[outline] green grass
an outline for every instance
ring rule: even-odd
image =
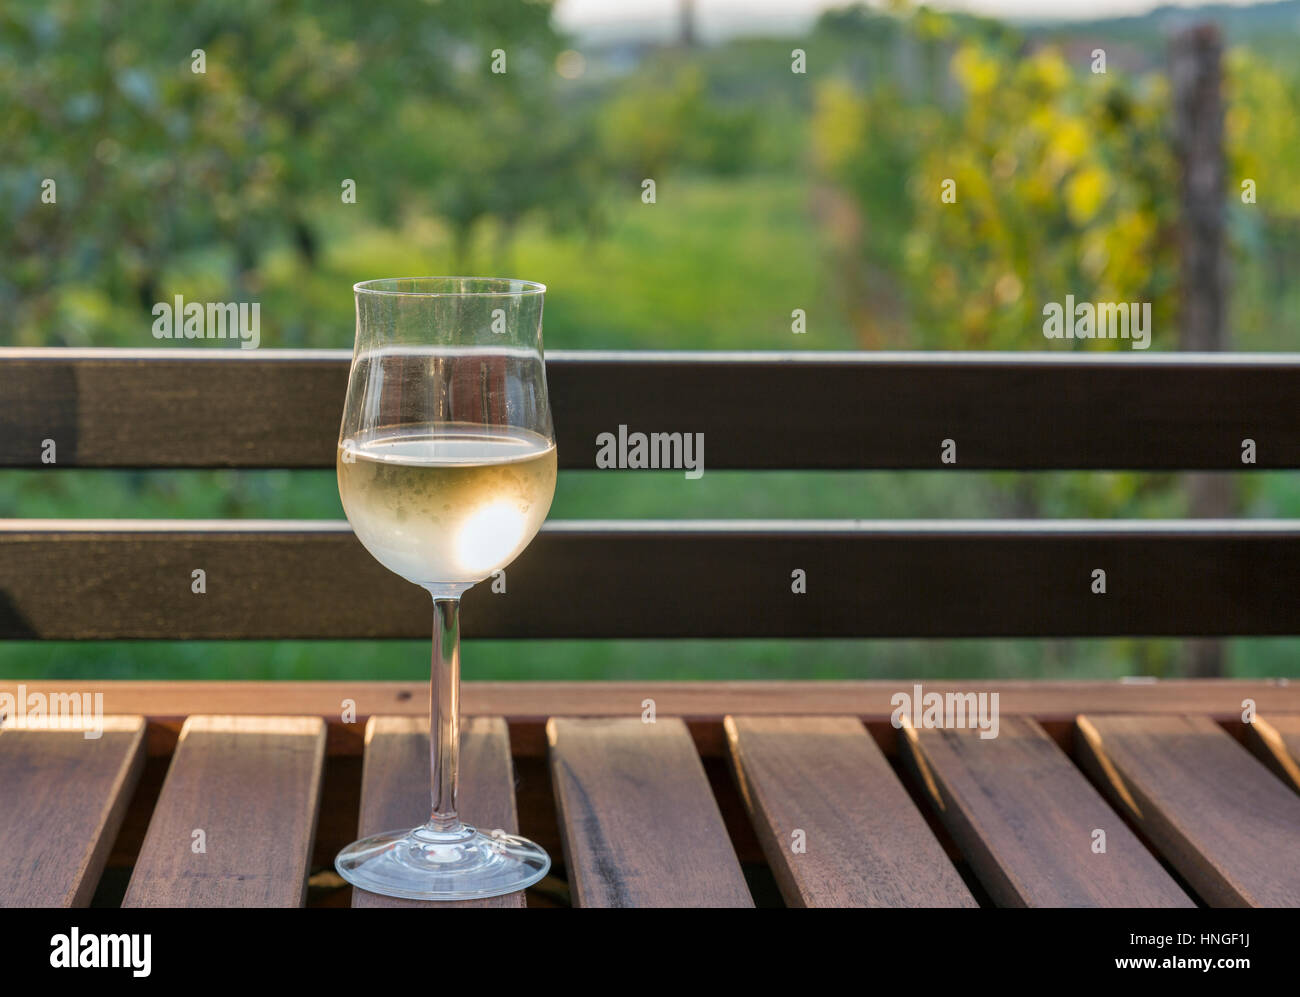
[[[455,260],[447,231],[432,221],[413,221],[398,237],[388,230],[336,226],[322,270],[304,275],[286,250],[270,266],[268,293],[301,302],[305,292],[317,309],[341,297],[339,320],[348,336],[322,345],[350,345],[351,282],[377,275],[460,273],[521,276],[548,284],[543,335],[548,349],[845,349],[855,343],[825,266],[827,247],[809,212],[807,184],[799,178],[776,175],[724,181],[685,177],[663,181],[655,204],[642,204],[638,187],[607,205],[608,229],[598,240],[576,231],[555,233],[535,224],[521,226],[505,253],[496,252],[497,232],[488,225],[477,232],[470,260]],[[798,307],[808,314],[808,333],[796,336],[791,329],[791,312]],[[272,330],[263,345],[281,345]],[[268,304],[263,315],[278,311]]]
[[[549,285],[545,336],[550,348],[721,349],[853,349],[853,338],[831,286],[827,286],[826,246],[809,220],[806,185],[795,179],[776,177],[697,182],[667,180],[659,186],[656,204],[641,204],[637,190],[629,191],[630,205],[621,205],[607,238],[593,243],[577,237],[555,240],[535,230],[525,231],[514,254],[517,273],[532,275]],[[808,314],[808,333],[796,336],[791,331],[791,312],[799,307]]]
[[[263,347],[351,347],[353,318],[352,283],[377,276],[450,274],[520,276],[548,284],[543,334],[548,349],[852,349],[856,344],[833,280],[824,234],[810,212],[808,183],[799,177],[778,174],[725,180],[685,177],[663,179],[656,204],[642,204],[637,186],[606,205],[607,230],[595,240],[578,230],[555,232],[533,222],[519,227],[505,251],[498,251],[498,232],[489,224],[476,230],[468,260],[455,259],[449,232],[433,219],[409,218],[400,231],[374,227],[322,206],[317,223],[328,242],[319,266],[308,269],[287,245],[270,250],[259,276]],[[207,253],[175,261],[164,284],[192,300],[225,299],[229,290],[221,276],[227,268]],[[791,328],[793,309],[806,311],[807,333],[795,336]],[[139,327],[138,316],[119,316],[110,324],[114,330]],[[116,345],[154,345],[116,333]]]
[[[462,657],[466,680],[553,680],[902,679],[1110,679],[1129,675],[1178,676],[1181,645],[1175,640],[850,640],[522,641],[466,640]],[[0,675],[10,678],[353,680],[426,680],[429,667],[429,643],[409,641],[371,642],[81,642],[19,643],[0,646]],[[1240,677],[1300,677],[1300,640],[1252,637],[1228,642],[1229,674]]]

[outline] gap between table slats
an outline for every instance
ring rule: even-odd
[[[1192,902],[1053,740],[1031,718],[1002,717],[996,738],[981,738],[978,729],[917,729],[907,724],[899,734],[900,751],[982,883],[998,905],[1041,907],[1193,907]],[[1095,831],[1104,831],[1105,852],[1094,851]]]
[[[1076,723],[1076,743],[1082,760],[1117,805],[1122,808],[1205,901],[1215,906],[1300,907],[1300,798],[1218,725],[1206,717],[1081,715]]]
[[[1265,764],[1296,791],[1300,792],[1300,715],[1271,715],[1257,717],[1253,723],[1245,725],[1246,743]]]
[[[325,746],[325,724],[317,717],[191,716],[184,725],[125,896],[124,907],[287,907],[302,906],[318,811]]]

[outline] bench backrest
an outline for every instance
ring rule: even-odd
[[[1290,521],[668,521],[552,521],[509,571],[504,595],[479,585],[466,596],[465,635],[500,637],[1199,636],[1300,633],[1300,526]],[[703,433],[705,469],[834,469],[1231,471],[1300,468],[1300,355],[553,353],[547,357],[561,468],[593,469],[602,433]],[[428,597],[371,560],[344,523],[297,521],[0,521],[0,638],[426,638]],[[345,351],[112,350],[0,349],[0,468],[332,468],[350,355]],[[210,581],[205,599],[190,593],[191,570],[202,567]],[[57,464],[40,461],[46,439],[57,443]],[[1092,591],[1097,569],[1106,571],[1106,595]],[[806,593],[791,591],[794,571],[806,574]]]

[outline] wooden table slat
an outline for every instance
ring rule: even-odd
[[[303,905],[318,810],[325,749],[325,725],[320,717],[192,716],[186,721],[128,887],[124,906],[286,907]]]
[[[1032,719],[1001,716],[997,737],[981,738],[977,729],[917,729],[906,725],[900,735],[900,750],[920,782],[924,785],[944,823],[993,899],[1002,906],[1061,907],[1192,907],[1192,902],[1053,740]],[[1105,831],[1105,852],[1094,852],[1095,831]]]
[[[727,717],[724,722],[734,772],[751,819],[787,905],[803,907],[975,907],[976,902],[877,745],[858,719],[842,717]]]
[[[1300,715],[1270,715],[1266,717],[1257,717],[1253,723],[1246,725],[1246,743],[1262,762],[1300,793]]]
[[[372,717],[367,724],[358,837],[417,826],[428,820],[430,807],[430,743],[427,717]],[[463,821],[488,832],[499,829],[515,835],[518,831],[513,769],[507,725],[500,717],[464,717],[461,724],[458,806]],[[523,891],[487,899],[446,902],[421,901],[383,896],[353,888],[352,907],[489,907],[524,908],[525,898]]]
[[[1076,725],[1076,741],[1081,758],[1101,785],[1206,902],[1215,906],[1300,906],[1300,798],[1218,725],[1206,717],[1082,715]]]
[[[14,728],[0,730],[0,907],[83,907],[89,905],[144,765],[145,719],[139,716],[104,716],[101,735],[88,738],[86,730]]]
[[[570,884],[575,907],[750,907],[754,904],[699,756],[683,720],[661,716],[652,724],[635,717],[595,719],[552,718],[547,726],[552,777]]]

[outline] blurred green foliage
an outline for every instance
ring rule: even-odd
[[[0,127],[7,162],[0,178],[0,244],[7,262],[0,285],[10,340],[20,343],[132,342],[139,339],[141,314],[172,291],[169,270],[179,261],[196,261],[212,297],[247,300],[261,291],[270,252],[287,243],[312,267],[322,253],[321,204],[342,205],[342,182],[355,181],[359,211],[376,224],[395,226],[412,214],[437,214],[463,244],[474,224],[490,215],[508,225],[529,210],[573,211],[569,192],[582,136],[556,110],[550,65],[559,46],[546,5],[505,0],[386,0],[382,3],[209,0],[184,5],[83,0],[16,0],[0,10],[0,88],[7,106]],[[43,177],[57,181],[57,208],[39,199]],[[508,56],[503,74],[490,71],[494,51]]]

